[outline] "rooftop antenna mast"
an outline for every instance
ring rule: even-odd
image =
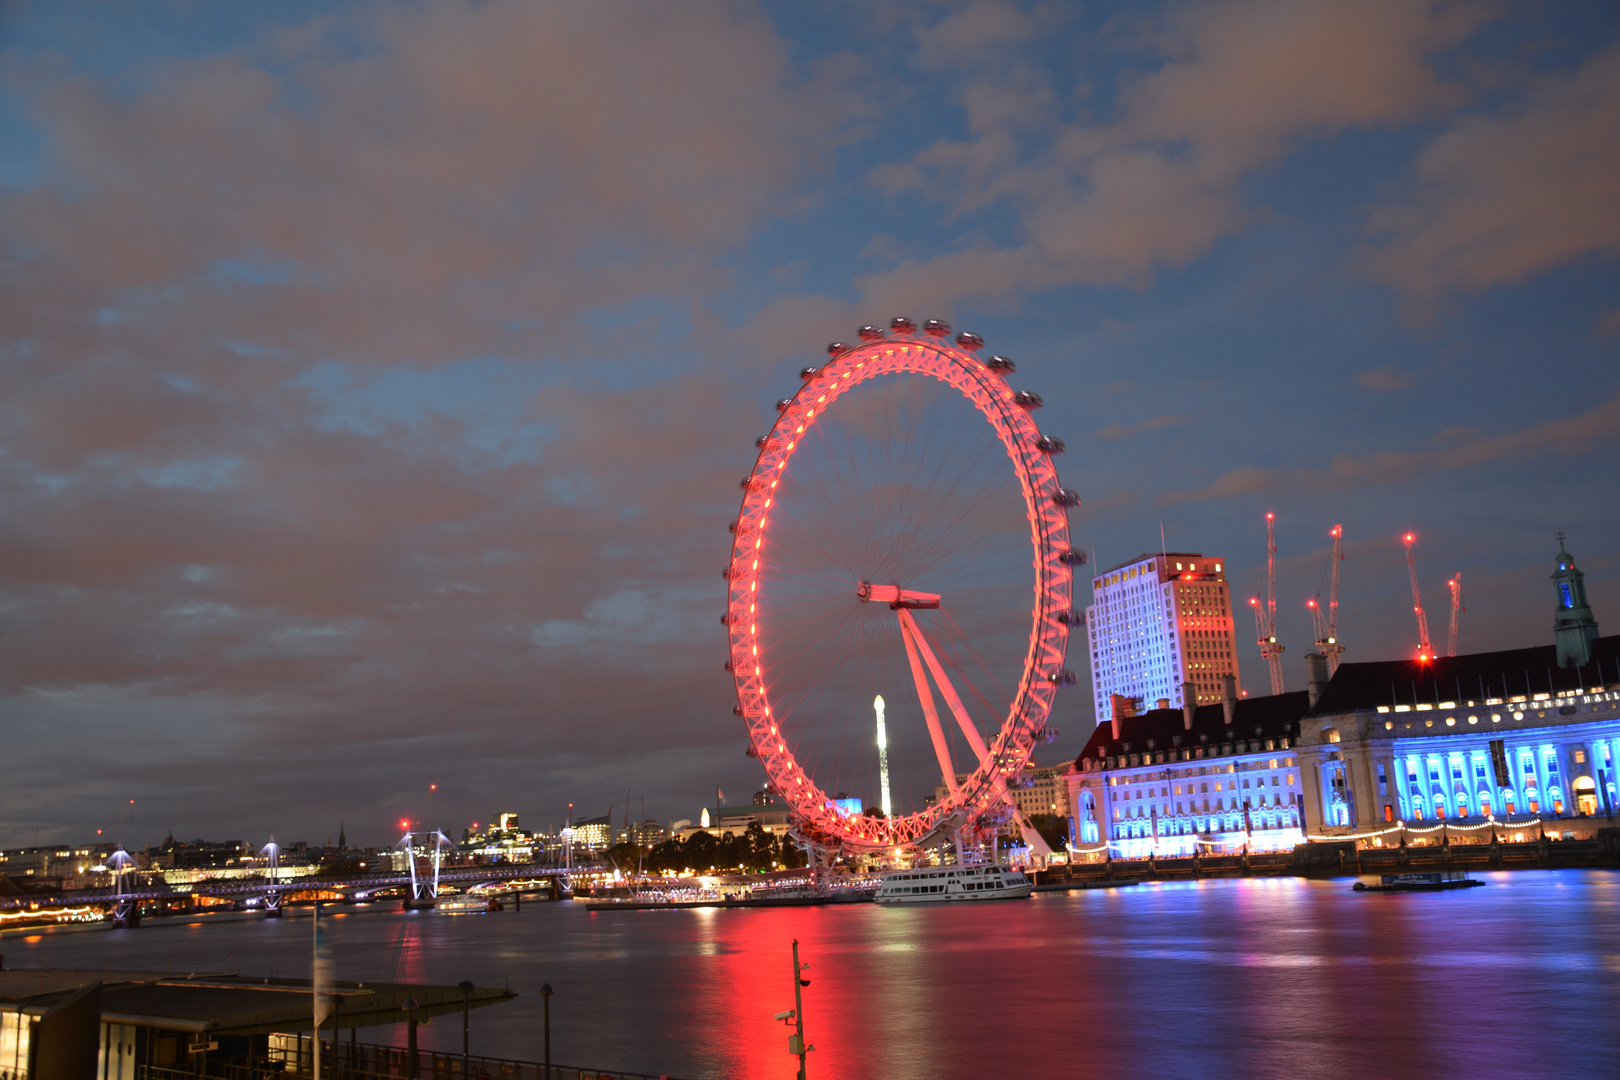
[[[1415,567],[1415,558],[1413,548],[1415,541],[1415,534],[1407,533],[1404,537],[1415,614],[1420,638],[1418,660],[1425,661],[1432,659],[1435,655],[1430,639],[1425,612],[1421,604],[1418,579]]]
[[[1337,614],[1340,572],[1340,563],[1343,558],[1341,549],[1342,525],[1337,525],[1329,532],[1333,542],[1330,566],[1331,576],[1328,609],[1324,614],[1316,598],[1306,603],[1311,610],[1316,631],[1316,651],[1328,659],[1330,677],[1337,670],[1344,647],[1339,643],[1337,635]]]
[[[1447,657],[1453,657],[1457,655],[1458,640],[1459,612],[1467,610],[1460,605],[1461,589],[1461,572],[1459,571],[1454,578],[1448,581],[1451,599],[1450,608],[1450,619]]]
[[[1276,551],[1274,535],[1274,514],[1268,512],[1266,516],[1267,528],[1267,599],[1263,609],[1257,598],[1251,598],[1250,603],[1255,613],[1258,643],[1262,657],[1268,664],[1273,695],[1281,695],[1285,690],[1281,659],[1284,648],[1278,641],[1276,634],[1275,555]]]

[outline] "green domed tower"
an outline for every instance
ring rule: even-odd
[[[1551,576],[1557,591],[1557,605],[1554,626],[1557,661],[1561,668],[1578,668],[1589,662],[1592,655],[1592,647],[1598,636],[1598,627],[1586,597],[1583,574],[1576,566],[1572,557],[1565,548],[1563,534],[1559,533],[1560,550],[1557,560],[1557,570]]]

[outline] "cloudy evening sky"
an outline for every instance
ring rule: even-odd
[[[175,3],[0,4],[0,846],[83,838],[119,822],[126,844],[193,836],[324,840],[345,818],[351,840],[381,844],[438,783],[430,822],[452,830],[508,807],[538,825],[644,795],[650,817],[691,817],[719,783],[736,800],[760,784],[722,665],[727,531],[758,436],[827,342],[900,313],[979,332],[1046,401],[1042,428],[1068,441],[1059,473],[1086,498],[1073,531],[1105,567],[1159,546],[1224,555],[1240,598],[1263,588],[1264,512],[1278,514],[1280,630],[1294,689],[1333,524],[1346,527],[1342,632],[1350,660],[1407,655],[1416,641],[1399,533],[1414,529],[1430,621],[1444,633],[1445,578],[1464,574],[1464,651],[1550,642],[1552,556],[1566,531],[1605,632],[1620,632],[1620,11],[1613,4],[1346,2],[1080,3]],[[1077,752],[1090,728],[1084,678],[1059,707],[1051,761]],[[1251,691],[1266,678],[1252,643],[1239,656]]]

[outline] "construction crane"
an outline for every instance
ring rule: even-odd
[[[1251,598],[1250,603],[1255,613],[1258,643],[1262,657],[1268,664],[1273,696],[1284,693],[1284,683],[1281,659],[1284,648],[1278,641],[1276,632],[1275,565],[1274,514],[1268,512],[1266,516],[1267,528],[1267,601],[1262,609],[1258,598]]]
[[[1415,567],[1415,559],[1413,548],[1415,541],[1415,534],[1407,533],[1404,537],[1415,614],[1420,638],[1418,660],[1427,662],[1436,655],[1430,640],[1425,611],[1421,604],[1418,579]]]
[[[1306,603],[1312,614],[1315,628],[1317,652],[1328,659],[1330,677],[1337,670],[1344,647],[1338,642],[1336,626],[1340,570],[1339,565],[1343,558],[1341,551],[1342,525],[1336,525],[1330,532],[1333,541],[1330,568],[1330,584],[1328,608],[1325,614],[1322,610],[1317,597]]]
[[[1457,656],[1459,613],[1466,610],[1460,606],[1461,586],[1461,572],[1459,571],[1454,578],[1448,581],[1451,597],[1449,635],[1447,657]]]

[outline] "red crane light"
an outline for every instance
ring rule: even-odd
[[[1435,652],[1430,641],[1426,615],[1421,603],[1417,573],[1415,567],[1415,557],[1413,551],[1414,535],[1408,532],[1403,539],[1405,545],[1416,620],[1420,638],[1418,656],[1419,662],[1426,662],[1434,656]]]

